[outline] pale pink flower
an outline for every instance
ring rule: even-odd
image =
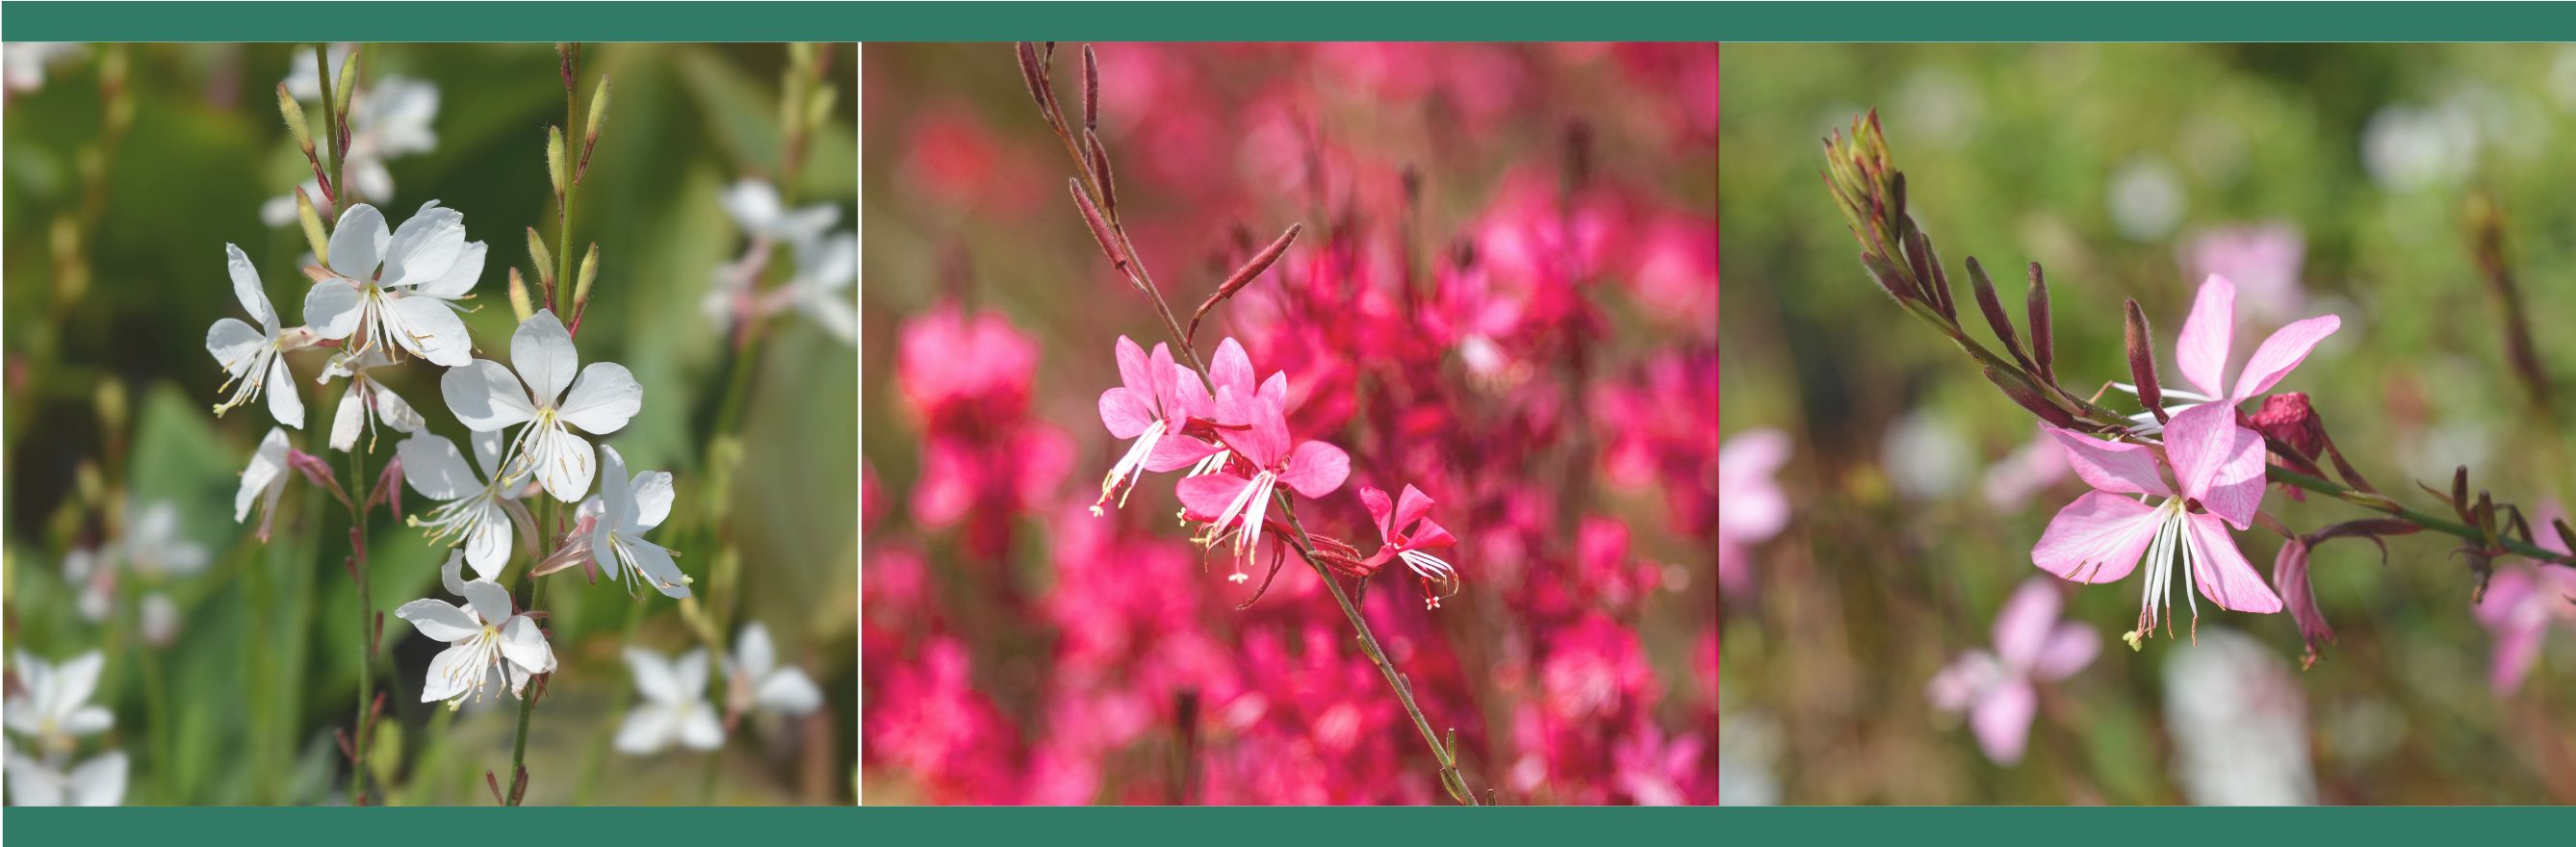
[[[1114,350],[1124,385],[1106,390],[1098,399],[1098,410],[1105,427],[1113,437],[1132,440],[1130,448],[1105,476],[1099,500],[1090,509],[1096,517],[1114,493],[1122,508],[1137,479],[1145,472],[1165,472],[1179,469],[1206,458],[1218,448],[1182,434],[1194,411],[1205,415],[1206,392],[1195,374],[1176,365],[1166,344],[1157,343],[1149,358],[1133,340],[1121,335]]]
[[[1787,435],[1776,430],[1758,429],[1737,434],[1719,449],[1719,577],[1721,592],[1745,589],[1750,575],[1745,571],[1750,547],[1773,536],[1785,528],[1791,514],[1788,500],[1772,476],[1789,458],[1791,446]]]
[[[1928,699],[1939,709],[1964,712],[1984,754],[1999,764],[2014,764],[2022,757],[2037,704],[2037,684],[2066,678],[2089,664],[2099,655],[2099,634],[2083,623],[2059,621],[2062,603],[2058,589],[2043,579],[2026,580],[1999,611],[1993,628],[1994,650],[1972,649],[1934,675],[1927,688]]]
[[[2198,393],[2166,389],[2166,397],[2198,403],[2214,403],[2232,410],[2238,404],[2266,392],[2300,364],[2317,345],[2340,328],[2339,316],[2327,315],[2292,322],[2269,336],[2254,352],[2231,387],[2225,377],[2234,332],[2236,287],[2227,277],[2212,274],[2202,285],[2177,341],[2176,360],[2182,375]],[[2138,416],[2142,432],[2152,433],[2160,429],[2149,415]],[[2167,412],[2177,413],[2195,406],[2168,403]],[[2232,412],[2226,422],[2234,427]]]
[[[2299,279],[2306,249],[2300,228],[2285,221],[2220,228],[2198,234],[2184,250],[2181,263],[2188,274],[2223,277],[2238,285],[2241,304],[2252,317],[2269,325],[2291,320],[2305,305]]]
[[[2045,432],[1988,468],[1982,482],[1982,493],[1988,506],[1995,511],[2018,511],[2034,496],[2056,485],[2066,477],[2069,469],[2064,452]]]
[[[2125,636],[2133,647],[2167,617],[2177,563],[2188,569],[2201,594],[2226,610],[2260,613],[2280,612],[2283,604],[2238,549],[2226,526],[2247,529],[2265,490],[2265,447],[2258,433],[2235,425],[2233,408],[2206,403],[2173,416],[2166,428],[2163,455],[2149,445],[2100,441],[2066,429],[2048,428],[2064,449],[2077,475],[2094,488],[2058,512],[2033,550],[2033,564],[2063,578],[2085,583],[2107,583],[2128,575],[2143,558],[2148,563],[2138,628]],[[2197,620],[2196,603],[2186,588],[2185,596]],[[2150,497],[2165,498],[2151,506]]]
[[[2476,617],[2496,638],[2490,674],[2491,687],[2500,695],[2515,692],[2536,664],[2553,622],[2576,630],[2576,570],[2561,566],[2519,565],[2497,570],[2475,610]],[[2543,546],[2560,553],[2569,552],[2549,533],[2544,533]],[[2546,526],[2556,507],[2541,509],[2535,523]]]

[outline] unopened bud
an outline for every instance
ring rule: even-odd
[[[527,237],[528,251],[536,270],[536,276],[542,286],[550,288],[555,284],[554,276],[555,261],[541,234],[531,226],[526,229]]]
[[[603,74],[599,82],[595,87],[584,128],[585,140],[595,141],[602,131],[607,117],[612,94],[611,79],[607,74]]]
[[[350,109],[352,93],[357,72],[357,64],[361,50],[353,48],[346,53],[339,69],[339,76],[335,81],[335,90],[329,105],[334,115],[344,124]]]
[[[803,126],[808,128],[820,126],[826,122],[836,101],[837,93],[836,86],[829,84],[823,84],[816,87],[807,100]]]
[[[565,143],[561,127],[549,126],[546,152],[548,171],[555,195],[559,200],[564,197],[570,184],[568,177]]]
[[[1112,264],[1123,271],[1126,266],[1126,261],[1109,226],[1101,212],[1084,189],[1079,179],[1068,179],[1068,188],[1091,233]]]
[[[2161,403],[2161,391],[2157,376],[2150,326],[2140,306],[2133,299],[2126,301],[2125,343],[2132,377],[2140,402],[2160,423],[2170,420]]]
[[[94,401],[99,418],[112,437],[120,437],[127,421],[128,411],[127,392],[122,380],[110,377],[100,383],[95,394]]]
[[[1114,172],[1104,146],[1096,134],[1086,129],[1084,136],[1089,152],[1090,166],[1100,197],[1100,206],[1114,216],[1117,206],[1117,198],[1115,189]]]
[[[579,264],[576,275],[573,302],[576,306],[585,303],[589,297],[592,284],[596,275],[596,264],[599,253],[597,243],[593,242]]]
[[[522,323],[532,317],[534,310],[527,287],[522,276],[517,268],[513,267],[508,270],[508,298],[516,321]]]
[[[2041,266],[2035,261],[2028,266],[2029,287],[2026,302],[2027,319],[2031,337],[2031,350],[2039,375],[2044,382],[2052,386],[2057,385],[2053,367],[2053,331],[2050,301]]]
[[[300,151],[310,158],[317,152],[301,105],[282,82],[277,87],[278,104],[283,118]]]
[[[294,192],[297,216],[302,230],[317,261],[325,266],[329,265],[328,240],[322,220],[308,193],[299,185]]]
[[[1099,78],[1098,61],[1092,46],[1086,43],[1082,49],[1083,90],[1083,122],[1087,131],[1096,129],[1098,121],[1098,106]]]
[[[1023,41],[1015,44],[1017,59],[1027,88],[1034,101],[1045,111],[1052,111],[1051,98],[1047,92],[1040,58],[1035,43]]]
[[[1964,260],[1972,283],[1972,289],[1981,313],[1991,329],[2007,350],[2027,371],[2036,369],[2022,347],[2012,322],[2004,310],[1990,278],[1982,265],[1971,255]]]

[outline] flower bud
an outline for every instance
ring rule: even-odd
[[[554,276],[555,261],[542,236],[532,226],[526,229],[529,255],[536,269],[536,276],[542,287],[552,288],[555,283]]]
[[[508,270],[508,298],[516,321],[523,323],[533,315],[534,311],[527,287],[518,269],[514,267]]]
[[[1035,102],[1040,106],[1042,111],[1052,112],[1051,98],[1047,92],[1042,65],[1035,44],[1023,41],[1014,43],[1017,58],[1027,89]]]
[[[1069,178],[1068,183],[1069,190],[1094,238],[1112,264],[1123,271],[1126,267],[1126,261],[1108,224],[1077,178]]]
[[[584,256],[579,263],[576,275],[573,302],[576,306],[586,303],[590,294],[590,290],[596,274],[596,264],[599,253],[596,242],[592,242]]]
[[[2010,354],[2027,371],[2036,369],[2024,351],[2009,316],[2005,313],[1989,276],[1977,260],[1971,255],[1964,260],[1971,280],[1973,294],[1988,325]]]
[[[2161,423],[2170,420],[2161,403],[2161,391],[2156,372],[2156,365],[2149,324],[2137,302],[2133,299],[2126,301],[2125,343],[2132,377],[2141,404]]]
[[[1086,130],[1096,130],[1098,119],[1098,104],[1099,80],[1098,61],[1092,45],[1086,44],[1082,48],[1083,92],[1083,122]]]
[[[280,111],[291,134],[303,154],[311,159],[317,152],[301,105],[281,82],[276,89]]]
[[[2032,261],[2028,267],[2029,288],[2026,297],[2026,315],[2031,336],[2031,351],[2040,378],[2051,387],[2057,384],[2053,368],[2053,330],[2049,295],[2040,264]]]
[[[299,185],[294,192],[298,220],[317,262],[327,266],[329,262],[328,249],[328,239],[322,220],[307,192]]]
[[[1096,134],[1086,129],[1084,139],[1089,152],[1090,167],[1100,196],[1100,206],[1114,216],[1117,206],[1114,177],[1114,172],[1104,146]]]
[[[837,96],[837,88],[830,84],[823,84],[816,87],[807,100],[803,126],[809,128],[823,125],[828,119]]]
[[[346,53],[339,69],[339,75],[335,81],[335,90],[329,105],[339,124],[345,126],[352,101],[351,97],[354,86],[353,82],[358,74],[356,66],[361,52],[359,49],[352,49]],[[346,138],[340,140],[341,146],[345,148]]]
[[[2062,428],[2077,428],[2077,423],[2069,412],[2052,404],[2026,387],[2006,380],[1992,367],[1982,367],[1981,371],[1985,377],[2003,393],[2017,404],[2054,426]]]
[[[546,152],[548,172],[558,202],[563,198],[570,183],[568,177],[565,143],[561,127],[549,126]]]
[[[98,416],[112,440],[121,438],[128,418],[129,408],[126,388],[122,380],[110,377],[100,383],[93,398]]]
[[[602,131],[607,117],[612,93],[610,75],[602,74],[601,79],[595,87],[584,128],[585,145],[595,143]],[[588,155],[586,150],[582,161],[587,162]]]

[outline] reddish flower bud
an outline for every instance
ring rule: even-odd
[[[2125,303],[2126,321],[2125,342],[2130,369],[2140,402],[2160,423],[2170,419],[2162,405],[2150,325],[2138,303],[2133,298]]]

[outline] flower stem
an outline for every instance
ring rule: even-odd
[[[2402,506],[2382,496],[2345,488],[2329,481],[2275,465],[2267,466],[2267,478],[2272,482],[2286,484],[2333,497],[2358,506],[2380,512],[2431,531],[2447,534],[2480,544],[2489,542],[2484,532],[2476,528]],[[2561,554],[2518,539],[2500,534],[2492,543],[2506,551],[2544,563],[2576,567],[2576,555]]]
[[[519,806],[526,786],[525,758],[532,715],[537,699],[533,690],[521,694],[512,747],[510,788],[505,796],[506,805]],[[545,583],[544,579],[531,576],[527,612],[535,612],[542,601]],[[552,504],[548,504],[549,519],[554,510]],[[539,684],[531,679],[530,686],[534,688]],[[544,529],[551,534],[551,526]]]
[[[351,769],[350,794],[353,805],[366,805],[365,779],[374,684],[372,675],[377,633],[375,628],[367,564],[367,521],[363,505],[365,497],[350,498],[352,576],[356,583],[358,602],[359,687],[353,726],[349,737]],[[354,443],[349,453],[351,481],[348,488],[355,491],[366,492],[365,453]],[[358,400],[354,393],[346,403]]]

